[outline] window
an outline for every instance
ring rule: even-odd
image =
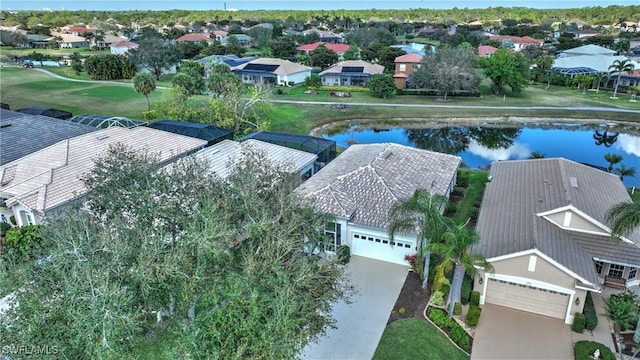
[[[329,237],[329,242],[328,246],[326,250],[331,251],[336,251],[338,246],[342,245],[341,240],[341,224],[332,222],[327,222],[325,225],[325,229],[324,233]]]
[[[635,279],[635,278],[637,274],[637,268],[631,268],[630,270],[627,278],[628,280]]]
[[[399,64],[399,71],[403,72],[406,71],[406,64]]]
[[[603,262],[597,261],[596,260],[595,265],[596,271],[598,275],[602,274],[603,264]]]
[[[609,271],[608,275],[614,277],[621,278],[623,277],[624,267],[624,266],[616,264],[610,264]]]

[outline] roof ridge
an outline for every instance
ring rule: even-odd
[[[564,192],[565,197],[567,204],[573,204],[573,200],[571,192],[571,187],[569,183],[569,178],[566,170],[565,163],[559,159],[556,159],[557,162],[561,176],[562,185]]]

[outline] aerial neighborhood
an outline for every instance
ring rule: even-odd
[[[213,358],[400,359],[411,357],[430,359],[631,359],[640,347],[640,118],[640,5],[556,10],[524,8],[288,11],[231,11],[220,11],[44,11],[0,10],[0,360],[39,354],[59,358],[209,359]]]

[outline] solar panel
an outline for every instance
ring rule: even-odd
[[[252,70],[261,71],[272,72],[276,70],[280,65],[276,64],[275,65],[271,64],[263,64],[249,63],[251,64],[247,64],[244,68],[244,70]]]
[[[352,67],[346,66],[342,68],[342,73],[363,73],[364,71],[364,67]]]

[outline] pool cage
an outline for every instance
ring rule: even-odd
[[[132,119],[124,117],[114,116],[95,114],[81,114],[73,117],[69,120],[70,122],[82,124],[102,129],[116,126],[120,127],[131,128],[148,125],[148,122]]]
[[[170,120],[160,120],[149,125],[149,127],[173,133],[205,140],[207,141],[207,147],[226,139],[233,140],[234,135],[233,131],[207,124],[185,122]]]
[[[563,68],[561,67],[553,67],[555,68],[550,69],[556,73],[571,77],[572,78],[578,75],[587,75],[598,74],[598,71],[588,67]]]
[[[310,136],[274,132],[258,131],[242,137],[239,141],[254,139],[282,146],[315,154],[319,157],[316,163],[316,171],[323,167],[336,157],[336,142],[332,140]]]

